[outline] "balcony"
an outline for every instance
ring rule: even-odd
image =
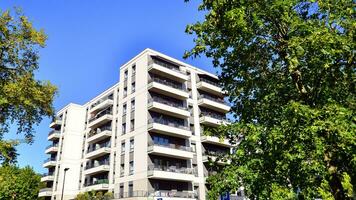
[[[111,137],[112,133],[111,127],[105,127],[101,128],[98,128],[95,130],[89,132],[88,135],[87,142],[90,143],[95,143],[101,140],[105,139],[109,137]]]
[[[218,164],[227,164],[231,162],[229,161],[221,160],[221,158],[223,158],[227,153],[228,155],[228,152],[218,151],[212,151],[206,150],[203,154],[202,161],[205,162],[209,162],[210,159],[212,162],[216,162],[216,160]]]
[[[143,197],[142,199],[150,198],[155,199],[159,199],[157,198],[168,200],[198,200],[198,196],[196,192],[190,191],[164,190],[147,191],[141,190],[143,191],[133,191],[129,192],[117,193],[115,195],[115,199],[127,198],[138,197]]]
[[[228,139],[221,139],[215,136],[201,136],[201,142],[217,145],[226,147],[230,147],[233,146],[229,143]]]
[[[193,157],[193,151],[192,147],[182,146],[183,145],[169,144],[163,144],[153,143],[153,142],[148,145],[148,153],[151,154],[156,155],[167,156],[180,159],[192,159]]]
[[[44,159],[43,166],[45,168],[55,167],[56,165],[56,158],[49,158],[45,160]]]
[[[60,131],[56,130],[53,130],[49,132],[47,140],[53,140],[51,141],[55,140],[58,140],[60,137]]]
[[[54,173],[53,172],[51,173],[44,173],[41,178],[41,182],[55,181],[54,180]]]
[[[56,129],[60,128],[60,127],[62,123],[62,119],[58,117],[57,117],[50,123],[49,127],[52,128],[58,128]]]
[[[90,128],[94,128],[106,123],[112,120],[112,109],[108,109],[100,112],[90,119],[89,118],[89,122],[88,127]]]
[[[172,122],[161,118],[153,118],[148,120],[148,130],[151,131],[158,133],[169,135],[174,135],[174,136],[186,138],[191,136],[191,132],[189,127],[181,125],[177,123]]]
[[[168,77],[175,80],[180,81],[187,81],[188,79],[186,73],[180,70],[179,66],[176,65],[169,62],[158,59],[152,59],[148,64],[148,71],[149,71],[162,76]]]
[[[167,80],[159,78],[153,76],[148,82],[148,90],[153,91],[157,93],[175,98],[180,99],[185,99],[189,98],[189,95],[187,91],[183,86],[183,84],[177,84]]]
[[[222,115],[212,112],[201,112],[200,117],[200,123],[205,125],[215,127],[223,124],[227,124],[227,122],[225,116],[226,115]]]
[[[229,111],[230,110],[230,106],[228,106],[224,100],[219,98],[215,98],[211,96],[203,94],[201,94],[200,96],[199,94],[198,105],[201,106],[206,107],[210,109],[225,113]]]
[[[91,175],[103,172],[108,172],[110,169],[110,162],[106,160],[104,161],[94,161],[94,163],[87,165],[86,165],[84,174],[85,173],[87,175]]]
[[[171,167],[163,166],[159,166],[149,165],[147,174],[148,178],[154,179],[169,180],[174,180],[189,181],[193,181],[194,177],[195,179],[195,173],[196,175],[195,169],[191,168],[187,168],[181,167],[183,168],[178,168],[175,166],[169,166]]]
[[[37,196],[42,197],[48,197],[52,196],[52,194],[53,188],[43,188],[39,190],[39,195]]]
[[[52,144],[46,147],[45,153],[48,154],[54,153],[58,152],[58,143],[54,144]]]
[[[86,191],[97,190],[108,190],[109,188],[109,180],[107,179],[100,179],[84,184],[85,188]]]
[[[90,113],[94,113],[98,111],[102,110],[112,105],[113,105],[113,95],[109,95],[109,96],[103,98],[99,100],[91,105]]]
[[[223,93],[223,92],[219,84],[217,79],[216,82],[215,82],[206,78],[201,77],[200,76],[199,81],[197,84],[197,89],[199,89],[213,94],[220,95]]]
[[[99,145],[88,149],[86,156],[87,159],[92,159],[102,156],[106,154],[110,154],[111,151],[110,144],[105,144],[103,145]]]
[[[150,98],[148,101],[148,110],[149,110],[157,112],[162,113],[176,117],[182,118],[186,118],[190,116],[190,112],[188,111],[187,107],[185,107],[176,103],[166,100],[157,98]]]

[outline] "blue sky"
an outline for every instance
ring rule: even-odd
[[[40,68],[36,75],[38,79],[49,80],[59,88],[59,94],[55,100],[54,105],[57,110],[71,102],[82,104],[94,97],[102,91],[108,88],[119,80],[119,67],[131,58],[146,48],[151,48],[181,60],[184,51],[193,47],[193,37],[184,33],[186,25],[202,19],[203,15],[197,11],[199,1],[193,0],[189,3],[184,3],[184,0],[166,0],[138,1],[132,0],[128,1],[100,0],[83,1],[77,0],[64,0],[60,1],[50,0],[0,0],[0,10],[10,9],[16,6],[21,7],[23,11],[30,19],[36,28],[43,28],[48,36],[47,46],[40,51]],[[41,163],[48,157],[44,153],[45,148],[49,143],[47,139],[49,119],[44,119],[36,129],[35,141],[32,145],[21,144],[18,149],[18,162],[20,166],[31,165],[38,172],[46,172]],[[216,72],[209,60],[203,57],[194,60],[190,59],[184,61],[193,65],[211,72]],[[15,138],[20,136],[9,135],[6,137]]]

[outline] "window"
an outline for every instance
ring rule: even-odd
[[[123,92],[123,96],[126,97],[127,95],[127,87],[125,87]]]
[[[123,162],[120,166],[120,176],[123,177],[124,175],[124,167],[125,167]]]
[[[121,144],[121,154],[124,154],[125,152],[125,142],[124,140]]]
[[[129,175],[132,175],[134,171],[134,161],[130,161],[129,164]]]
[[[136,73],[136,65],[133,65],[132,68],[132,75],[134,76]]]
[[[127,111],[127,106],[126,102],[123,106],[123,115],[126,115]]]
[[[131,100],[131,111],[135,110],[135,100]]]
[[[133,182],[132,181],[130,182],[129,183],[128,196],[131,197],[133,197]],[[158,199],[159,199],[159,198],[158,197]]]
[[[131,93],[134,93],[135,91],[135,82],[131,84]]]
[[[135,122],[133,118],[131,121],[130,119],[130,130],[131,132],[134,131],[135,127]]]
[[[128,70],[125,70],[124,75],[124,80],[127,80],[128,78]]]
[[[122,126],[122,134],[123,136],[126,132],[126,123],[123,123]]]
[[[131,139],[130,142],[130,152],[134,151],[134,139]]]
[[[120,187],[119,194],[120,198],[123,198],[124,196],[124,184],[122,183],[120,183]]]

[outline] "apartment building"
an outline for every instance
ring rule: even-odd
[[[225,122],[227,113],[230,108],[224,101],[223,90],[219,87],[217,76],[150,49],[146,49],[121,67],[119,82],[84,105],[70,104],[58,111],[56,119],[50,124],[51,130],[48,135],[48,139],[51,143],[44,152],[49,155],[42,165],[49,170],[40,180],[46,183],[46,188],[40,190],[39,196],[47,199],[56,200],[61,199],[63,190],[63,199],[73,199],[78,193],[88,191],[112,191],[117,199],[160,199],[175,200],[206,199],[206,177],[215,172],[208,164],[211,159],[231,151],[230,144],[215,137],[203,135],[203,127],[213,127]]]

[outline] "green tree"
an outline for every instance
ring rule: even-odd
[[[37,199],[39,190],[41,185],[40,179],[39,175],[35,173],[33,169],[29,167],[22,168],[12,165],[5,166],[0,166],[0,199],[5,199],[12,200],[10,199],[27,200],[32,200]]]
[[[33,140],[33,126],[39,124],[44,116],[54,116],[54,111],[52,104],[57,88],[47,81],[43,82],[35,79],[34,73],[39,67],[39,49],[45,47],[46,36],[43,31],[39,31],[34,28],[29,20],[18,10],[13,17],[9,11],[0,12],[0,151],[0,161],[13,162],[16,160],[16,152],[13,148],[19,141],[3,141],[3,135],[9,131],[9,125],[17,125],[17,133],[24,133],[26,142],[30,144]]]
[[[190,51],[186,52],[185,57],[195,57],[203,54],[213,60],[213,65],[220,70],[221,85],[228,93],[236,121],[230,125],[213,130],[209,134],[219,134],[229,138],[232,143],[238,143],[235,153],[227,156],[231,160],[231,164],[226,166],[215,176],[209,178],[210,187],[209,194],[212,200],[225,191],[233,191],[244,185],[246,195],[252,199],[350,199],[355,198],[356,171],[356,94],[355,82],[356,78],[355,61],[355,33],[356,27],[354,2],[350,0],[303,1],[299,0],[270,0],[266,1],[256,0],[204,0],[198,9],[206,14],[204,20],[187,26],[186,32],[195,36],[195,45]]]
[[[114,196],[113,195],[111,192],[105,192],[107,193],[93,191],[89,191],[89,192],[80,193],[76,196],[75,200],[109,200],[113,199]]]

